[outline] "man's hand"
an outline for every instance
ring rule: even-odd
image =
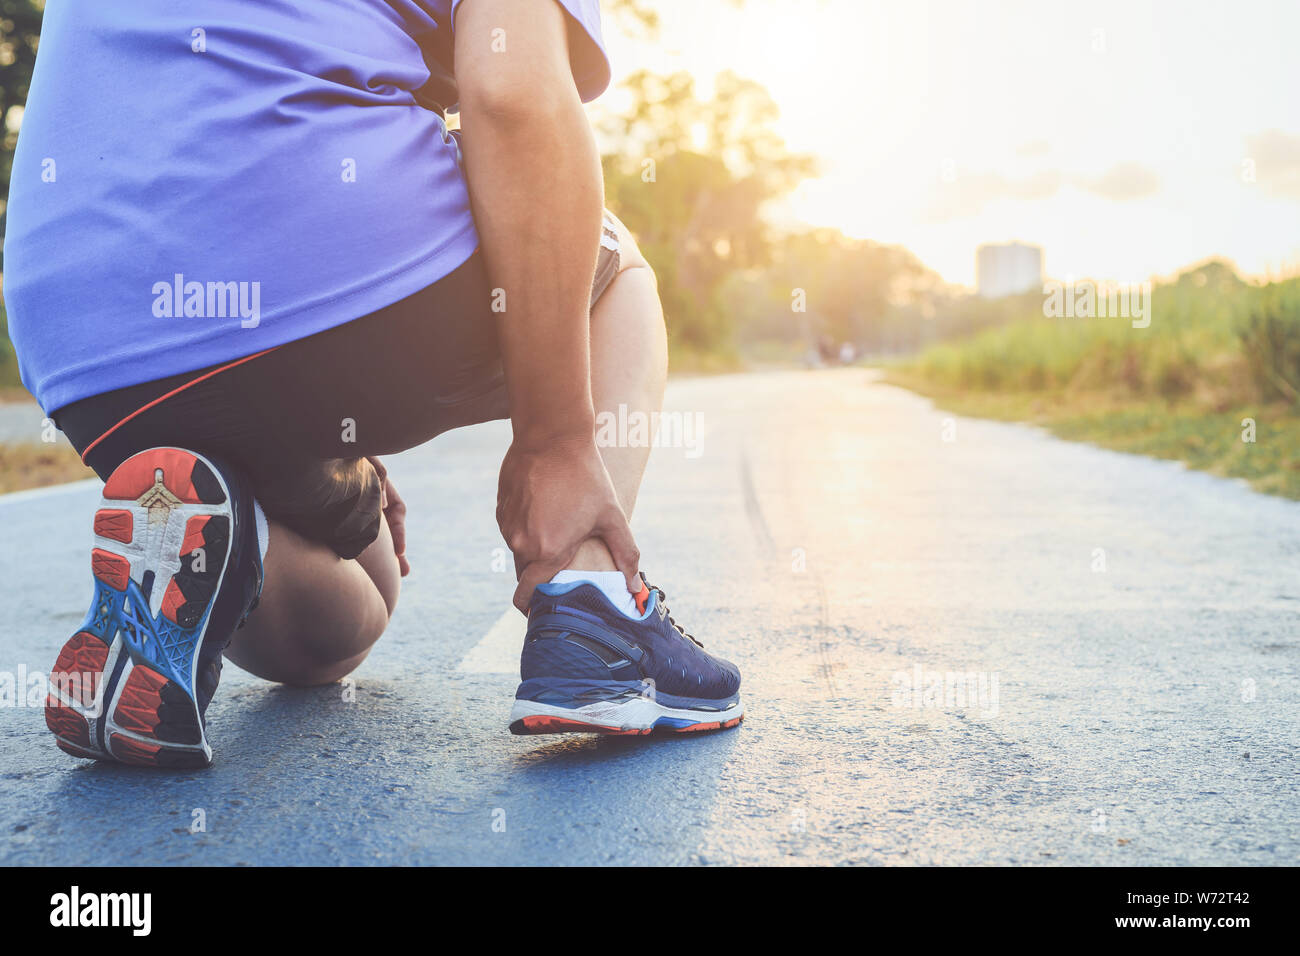
[[[389,526],[395,553],[399,563],[400,574],[403,578],[410,573],[410,564],[406,557],[406,534],[405,525],[406,505],[388,475],[387,468],[378,457],[368,455],[367,460],[373,465],[381,484],[381,508]]]
[[[502,535],[514,554],[519,580],[513,603],[526,614],[534,588],[568,566],[581,544],[591,536],[604,540],[619,570],[627,577],[629,589],[639,588],[639,553],[593,438],[553,442],[539,450],[525,450],[513,444],[504,458],[499,480],[497,518]]]

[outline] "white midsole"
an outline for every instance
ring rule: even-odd
[[[633,697],[615,701],[598,702],[575,708],[568,708],[526,700],[516,699],[510,715],[510,722],[533,716],[550,716],[624,730],[648,730],[662,717],[678,718],[698,723],[726,722],[744,716],[743,702],[738,701],[729,708],[719,711],[705,711],[667,707],[648,697]]]

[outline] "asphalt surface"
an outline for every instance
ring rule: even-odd
[[[0,442],[11,443],[34,443],[42,441],[45,430],[46,417],[41,409],[34,401],[0,402]],[[67,443],[60,433],[55,433],[58,440]]]
[[[912,394],[874,383],[868,371],[764,373],[673,383],[668,406],[702,420],[697,447],[656,450],[634,523],[648,576],[667,591],[675,616],[715,651],[742,665],[748,717],[738,730],[684,738],[512,737],[506,730],[518,626],[504,613],[513,586],[493,520],[495,472],[509,432],[501,423],[451,434],[389,462],[410,507],[412,573],[390,631],[356,674],[355,684],[291,690],[228,669],[209,719],[218,761],[211,770],[168,774],[76,761],[55,750],[39,706],[0,707],[0,863],[86,863],[1153,864],[1294,865],[1300,857],[1300,781],[1296,768],[1300,505],[1177,466],[1064,442],[1027,427],[953,418]],[[4,602],[0,671],[44,671],[83,615],[90,588],[86,554],[97,487],[83,483],[68,490],[0,498],[0,572]],[[918,673],[922,690],[948,673],[970,675],[968,696],[906,692]]]

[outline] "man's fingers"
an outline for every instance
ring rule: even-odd
[[[391,533],[394,551],[399,560],[402,577],[409,573],[409,564],[405,557],[407,542],[405,524],[406,504],[391,481],[384,479],[384,492],[383,511]]]
[[[638,594],[643,584],[639,575],[640,554],[629,526],[625,517],[620,510],[608,518],[600,529],[600,534],[611,554],[617,569],[624,574],[629,592]]]
[[[378,457],[368,456],[365,460],[370,463],[377,476],[381,492],[381,509],[387,509],[388,503],[387,483],[388,472],[386,467]]]
[[[558,572],[569,566],[578,548],[577,544],[564,550],[554,549],[549,554],[530,560],[516,552],[515,560],[519,581],[514,597],[515,606],[526,614],[531,600],[532,593],[538,584],[548,581]]]
[[[399,559],[399,562],[404,564],[407,544],[404,521],[399,518],[395,520],[390,517],[389,524],[392,537],[394,552]]]
[[[400,555],[405,553],[406,549],[405,515],[406,511],[404,502],[391,487],[390,505],[385,510],[393,537],[395,551]]]
[[[532,594],[538,584],[548,581],[562,568],[562,564],[554,567],[535,562],[526,566],[521,573],[518,585],[513,598],[513,603],[522,613],[527,614]]]

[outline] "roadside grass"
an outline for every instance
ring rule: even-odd
[[[886,369],[885,380],[933,398],[938,406],[964,415],[1038,424],[1061,437],[1122,451],[1185,462],[1189,467],[1247,481],[1257,490],[1300,500],[1300,278],[1263,286],[1244,283],[1221,263],[1210,263],[1153,290],[1151,326],[1136,329],[1124,318],[1028,318],[991,328],[965,340],[944,342]],[[1247,441],[1248,419],[1254,421],[1254,441]]]
[[[1189,467],[1226,477],[1246,479],[1256,490],[1300,500],[1300,418],[1287,405],[1278,403],[1216,411],[1178,405],[1161,400],[1137,401],[1112,397],[1072,396],[1062,393],[997,392],[993,393],[965,392],[939,387],[902,369],[888,369],[883,380],[931,398],[938,407],[963,416],[1035,424],[1064,439],[1084,442],[1114,450],[1183,462]],[[1255,442],[1242,441],[1247,417],[1255,421]]]
[[[94,472],[83,464],[75,450],[63,440],[56,443],[32,442],[0,443],[0,494],[59,484],[94,477]],[[8,339],[4,311],[0,305],[0,402],[31,402],[31,396],[21,384],[12,345]]]
[[[94,472],[83,464],[75,450],[64,442],[58,443],[26,443],[0,444],[0,493],[4,493],[65,483],[94,477]]]
[[[1243,478],[1259,491],[1300,500],[1300,418],[1278,405],[1259,409],[1242,408],[1229,413],[1212,413],[1148,404],[1105,413],[1094,411],[1066,416],[1049,425],[1062,438],[1091,442],[1121,451],[1181,461],[1190,467],[1226,477]],[[1245,419],[1255,420],[1255,442],[1243,441]]]

